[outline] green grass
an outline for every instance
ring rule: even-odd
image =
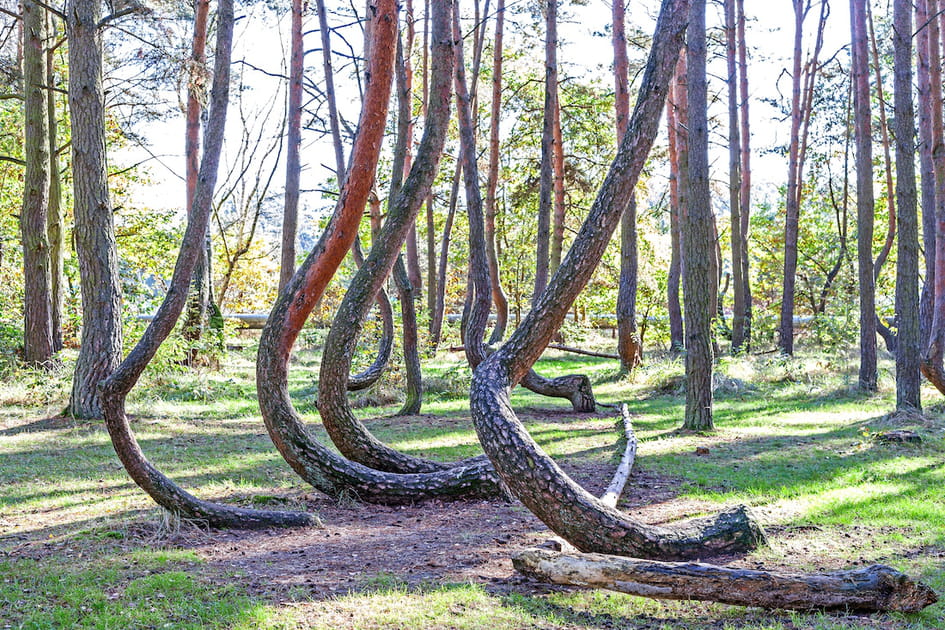
[[[941,603],[912,616],[773,615],[749,609],[688,602],[659,602],[612,593],[581,591],[534,594],[493,592],[480,583],[408,585],[396,574],[364,574],[353,592],[341,598],[313,599],[305,590],[289,589],[278,599],[252,590],[237,576],[206,567],[199,553],[132,535],[143,527],[154,530],[163,516],[124,473],[100,424],[57,418],[69,390],[66,370],[54,378],[23,370],[0,389],[0,628],[603,628],[643,626],[654,628],[945,628],[945,608]],[[739,501],[756,507],[772,534],[772,545],[750,555],[745,561],[798,569],[836,569],[880,561],[916,575],[945,594],[945,418],[936,406],[923,417],[890,417],[894,397],[890,363],[882,363],[880,393],[868,396],[855,391],[855,363],[848,358],[813,355],[792,360],[769,358],[724,359],[719,368],[726,378],[716,394],[716,431],[704,435],[679,432],[684,407],[680,361],[651,360],[631,378],[620,377],[612,361],[555,354],[537,367],[544,374],[587,373],[602,402],[628,401],[639,440],[636,469],[660,476],[689,513],[708,512]],[[291,506],[306,490],[273,448],[257,413],[251,352],[230,355],[222,371],[148,373],[129,401],[135,432],[146,454],[166,473],[199,496],[251,506]],[[357,412],[381,440],[414,455],[450,460],[480,453],[463,394],[470,375],[460,355],[451,353],[424,366],[429,390],[422,417],[390,419],[397,406],[370,406],[370,401],[390,398],[402,376],[395,371]],[[568,403],[516,390],[512,401],[538,443],[561,462],[612,465],[616,448],[613,416],[571,418]],[[318,367],[316,354],[302,352],[293,362],[289,385],[296,404],[315,434],[325,439],[314,405]],[[921,445],[886,446],[875,440],[876,433],[906,427],[922,435]],[[941,397],[927,389],[924,399],[935,402]],[[709,448],[709,455],[695,456],[696,447]]]

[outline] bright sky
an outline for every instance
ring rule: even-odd
[[[751,53],[749,79],[752,96],[751,121],[753,150],[786,143],[790,122],[780,119],[774,108],[762,102],[761,98],[774,98],[790,92],[790,77],[781,70],[790,66],[793,42],[793,12],[790,1],[778,0],[767,2],[748,0],[745,4],[749,13],[748,42]],[[609,38],[592,35],[604,31],[610,19],[610,5],[602,0],[589,0],[586,6],[569,6],[570,19],[562,22],[559,28],[562,45],[559,57],[568,74],[590,73],[605,77],[608,82],[612,55]],[[152,124],[146,131],[153,152],[164,156],[161,165],[150,163],[157,190],[141,197],[164,207],[181,207],[183,202],[183,120],[181,116]],[[238,23],[233,60],[244,59],[272,73],[282,73],[288,38],[279,35],[288,31],[288,16],[277,26],[268,22],[260,9],[257,14],[248,15]],[[303,140],[303,188],[316,188],[329,177],[334,161],[329,143],[308,137]],[[786,177],[785,162],[780,156],[758,153],[753,156],[753,173],[756,184],[770,194]],[[845,2],[832,2],[822,58],[827,58],[847,43],[849,28],[848,8]],[[653,0],[630,0],[627,12],[628,24],[652,33],[658,1]],[[247,80],[252,82],[254,96],[247,99],[247,111],[260,107],[265,97],[281,89],[276,80],[247,70]],[[314,192],[302,197],[310,213],[330,205]],[[707,18],[710,27],[721,25],[723,20],[721,4],[711,2]],[[318,52],[308,55],[306,63],[312,77],[320,77],[321,58]],[[239,135],[239,117],[231,106],[227,137],[234,138]],[[727,159],[718,148],[716,177],[724,178]],[[724,59],[715,59],[708,70],[717,76],[725,75]],[[341,103],[348,103],[349,118],[357,117],[350,109],[357,99],[348,89],[348,97],[341,96]],[[819,9],[815,5],[808,20],[808,31],[813,28]],[[317,34],[308,35],[306,48],[317,48]],[[306,30],[316,28],[318,20],[312,15],[306,25]],[[281,190],[284,173],[276,174],[276,189]],[[813,46],[813,33],[807,32],[805,46]],[[527,15],[509,16],[509,20],[528,20]],[[539,39],[534,44],[538,50],[544,45]],[[718,80],[715,90],[724,89]],[[724,97],[717,107],[725,108]],[[233,158],[231,141],[229,160]]]

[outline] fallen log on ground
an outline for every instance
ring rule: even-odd
[[[936,602],[939,598],[931,588],[888,566],[878,565],[846,571],[814,574],[797,574],[724,567],[700,563],[662,562],[600,554],[558,553],[540,549],[527,549],[513,558],[513,565],[519,572],[545,582],[607,589],[655,599],[695,600],[774,609],[799,610],[838,610],[868,612],[916,612]]]
[[[628,481],[634,462],[638,443],[633,430],[629,411],[626,404],[622,402],[620,406],[623,435],[626,442],[623,456],[611,482],[601,497],[602,503],[615,507]]]

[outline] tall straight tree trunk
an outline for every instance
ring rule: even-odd
[[[541,143],[539,197],[536,254],[535,286],[532,301],[533,305],[546,286],[549,275],[549,255],[554,179],[553,157],[554,115],[557,105],[557,0],[547,0],[544,4],[546,32],[545,43],[545,89]]]
[[[785,247],[783,271],[782,300],[780,314],[778,348],[781,353],[787,355],[793,355],[793,331],[794,299],[796,278],[799,211],[799,200],[798,191],[801,184],[799,180],[800,145],[800,133],[803,116],[801,97],[802,75],[802,55],[803,25],[807,10],[805,6],[806,0],[792,0],[795,14],[791,108],[791,121],[787,191],[785,206]]]
[[[281,257],[279,284],[279,292],[285,287],[295,270],[297,229],[300,194],[300,185],[301,163],[300,156],[302,101],[302,85],[304,69],[304,50],[302,16],[303,11],[302,0],[292,0],[290,36],[291,42],[288,89],[286,175],[282,230]],[[330,49],[323,52],[330,60]]]
[[[636,213],[635,197],[624,212],[621,222],[621,262],[617,304],[618,355],[621,362],[621,369],[630,372],[642,361],[642,350],[640,340],[636,330],[636,298],[638,261],[637,256]],[[612,7],[612,42],[614,54],[615,101],[616,126],[618,145],[626,133],[629,119],[629,65],[626,45],[624,0],[614,0]]]
[[[856,144],[858,271],[860,318],[860,352],[859,387],[866,391],[875,391],[877,386],[875,283],[872,248],[874,216],[872,129],[867,38],[866,0],[850,0],[854,125]]]
[[[59,160],[57,98],[55,64],[55,46],[51,44],[47,46],[46,71],[46,86],[47,116],[49,128],[49,197],[47,221],[47,235],[49,243],[50,261],[50,274],[51,322],[53,345],[53,350],[57,352],[63,348],[62,327],[63,302],[64,254],[64,237],[62,203],[62,191]],[[53,15],[47,11],[48,35],[53,40],[56,36]]]
[[[486,254],[488,261],[493,303],[496,310],[496,323],[490,337],[490,343],[497,343],[501,341],[507,327],[509,309],[508,301],[501,284],[496,246],[496,226],[497,201],[496,196],[499,171],[499,136],[501,116],[502,68],[505,0],[498,0],[495,29],[492,82],[492,97],[490,115],[489,162],[487,176],[484,215],[485,219]]]
[[[689,118],[689,152],[687,186],[688,208],[681,228],[686,254],[686,263],[683,275],[686,325],[686,371],[687,389],[684,428],[691,430],[709,430],[713,429],[712,388],[713,356],[712,351],[712,321],[716,308],[717,275],[714,234],[714,216],[712,210],[709,182],[706,57],[705,0],[694,0],[691,5],[687,33],[687,71]]]
[[[20,218],[20,228],[23,252],[24,296],[24,360],[29,365],[47,368],[53,367],[54,345],[52,317],[50,245],[47,232],[50,178],[49,123],[47,113],[47,99],[44,87],[47,77],[47,21],[45,9],[32,0],[24,0],[22,5],[24,116],[24,150],[26,165],[24,175],[24,192]]]
[[[896,191],[898,214],[897,273],[895,301],[898,327],[896,362],[897,409],[921,409],[920,376],[918,262],[919,255],[917,201],[915,170],[915,138],[912,66],[912,3],[906,0],[893,0],[894,83],[894,108],[897,174]]]
[[[74,374],[69,413],[77,417],[101,417],[102,409],[98,384],[111,374],[121,359],[121,294],[112,206],[109,198],[106,165],[105,110],[103,85],[101,17],[102,5],[98,0],[70,0],[67,4],[67,32],[69,51],[69,98],[72,138],[74,194],[75,243],[80,275],[83,317],[80,349]]]
[[[188,217],[192,212],[194,195],[196,191],[201,147],[200,135],[201,99],[206,89],[206,47],[210,0],[197,0],[194,5],[195,11],[191,55],[189,61],[188,94],[185,118],[186,206]],[[189,343],[186,362],[193,365],[198,356],[197,342],[203,337],[210,297],[208,244],[200,251],[194,271],[188,305],[183,326],[183,336]]]
[[[741,163],[741,183],[739,204],[740,210],[742,253],[740,259],[742,267],[743,291],[743,302],[745,310],[744,333],[744,350],[749,351],[751,343],[752,300],[750,284],[749,247],[751,187],[751,167],[749,100],[747,72],[747,48],[744,5],[744,0],[735,0],[737,17],[737,38],[739,74],[740,116],[741,131],[740,136],[742,144],[740,153]]]
[[[942,22],[937,18],[940,7],[938,0],[929,0],[928,11],[929,60],[931,85],[932,157],[936,190],[935,203],[935,251],[934,294],[930,332],[927,346],[922,359],[922,372],[939,391],[945,393],[945,370],[942,365],[945,352],[945,194],[941,194],[945,181],[945,139],[942,110],[943,104],[941,62],[941,43]],[[897,405],[900,397],[899,374],[899,353],[897,353]],[[897,299],[899,294],[899,284],[904,282],[897,263]],[[900,204],[900,224],[902,221],[903,210]],[[897,317],[901,314],[897,301]],[[897,137],[897,163],[899,157]],[[904,239],[900,231],[900,242]]]
[[[404,166],[404,177],[410,168],[412,163],[413,139],[413,132],[414,126],[412,117],[413,87],[412,53],[415,36],[415,25],[412,0],[406,0],[405,7],[406,40],[404,48],[406,86],[405,90],[407,95],[409,116],[407,128],[406,151]],[[411,294],[414,299],[420,299],[422,292],[422,278],[417,241],[416,225],[412,224],[408,233],[406,242],[405,261],[407,275],[412,289]],[[415,307],[411,307],[413,314],[416,322]],[[416,337],[416,329],[412,333]]]
[[[734,302],[732,321],[732,339],[731,348],[733,355],[743,351],[746,341],[745,326],[746,318],[744,265],[742,259],[745,249],[742,243],[741,209],[741,145],[738,102],[737,41],[737,26],[735,0],[725,0],[725,14],[727,77],[729,128],[729,193],[733,291]]]
[[[932,154],[932,105],[931,76],[933,71],[940,73],[941,69],[938,65],[933,69],[930,63],[930,25],[928,19],[928,0],[917,0],[915,4],[917,63],[918,151],[920,170],[922,223],[925,269],[925,276],[920,299],[920,347],[927,348],[932,320],[932,308],[935,288],[936,234],[935,208],[936,204],[936,185]],[[939,85],[941,81],[939,73]]]
[[[683,249],[682,227],[686,216],[688,204],[689,124],[688,115],[688,86],[686,54],[679,55],[671,88],[673,100],[671,104],[671,147],[675,146],[675,155],[671,149],[670,158],[671,180],[674,180],[677,196],[676,203],[671,205],[671,242],[673,254],[671,259],[667,285],[671,351],[675,354],[681,353],[685,348],[684,325],[680,295],[680,289],[686,261]]]
[[[565,166],[562,133],[560,96],[556,79],[555,88],[555,102],[552,114],[552,156],[553,178],[553,217],[550,248],[549,273],[553,274],[560,265],[563,250],[566,213],[564,177]]]
[[[458,199],[462,165],[461,160],[457,160],[455,167],[448,208],[440,246],[438,271],[435,300],[435,308],[430,323],[430,341],[431,349],[435,352],[439,344],[445,312],[445,294],[450,240]]]

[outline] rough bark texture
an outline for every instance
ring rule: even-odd
[[[499,138],[501,110],[502,68],[505,0],[498,0],[495,29],[493,62],[491,114],[489,145],[489,163],[486,184],[485,207],[485,232],[486,248],[493,302],[496,310],[496,322],[489,340],[490,344],[499,343],[504,336],[507,327],[509,308],[507,298],[501,286],[496,245],[495,222],[497,207],[496,193],[499,173]]]
[[[936,184],[932,156],[932,105],[931,76],[932,72],[941,72],[940,66],[932,67],[930,61],[930,30],[928,22],[928,0],[918,0],[915,4],[917,64],[918,146],[919,167],[920,171],[923,247],[925,266],[924,280],[920,300],[920,347],[927,348],[932,320],[932,308],[935,288],[936,232],[935,208],[936,204]]]
[[[894,88],[895,96],[894,107],[897,173],[896,192],[898,215],[897,271],[895,304],[898,327],[896,361],[897,409],[920,409],[920,372],[921,352],[919,347],[918,234],[917,194],[915,172],[915,121],[912,91],[912,3],[904,0],[893,0]]]
[[[711,204],[709,181],[706,61],[705,0],[693,0],[687,32],[687,58],[689,117],[689,153],[687,191],[688,207],[682,226],[683,246],[686,252],[686,263],[683,274],[686,332],[686,409],[683,427],[692,430],[709,430],[713,428],[712,405],[712,378],[713,364],[712,321],[716,306],[716,283],[707,280],[718,276],[714,234],[714,217]]]
[[[257,362],[257,391],[263,418],[276,447],[301,477],[330,496],[353,496],[362,500],[386,503],[405,503],[435,496],[494,494],[498,489],[494,474],[482,465],[456,466],[437,472],[405,474],[382,472],[341,457],[309,435],[290,401],[287,386],[288,353],[302,325],[350,246],[372,186],[387,114],[393,68],[397,20],[394,0],[379,0],[373,11],[372,42],[367,85],[359,128],[352,153],[351,168],[334,215],[323,235],[277,301],[262,334]],[[433,151],[438,126],[428,123],[415,164],[389,216],[359,274],[383,280],[393,263],[386,250],[399,252],[406,226],[395,219],[398,212],[409,215],[408,201],[415,198],[417,207],[426,195],[434,173],[437,151]],[[435,101],[448,104],[452,57],[448,23],[453,4],[446,0],[434,0],[434,45],[438,50],[433,62],[439,65],[435,86],[430,89]],[[343,384],[339,395],[331,382],[347,380],[347,368],[340,374],[327,373],[322,367],[319,402],[322,406],[344,396]],[[366,283],[354,281],[344,301],[355,302],[353,291],[374,295]],[[335,317],[358,329],[361,316],[342,320],[345,307]],[[399,229],[401,237],[387,237]],[[342,347],[341,357],[348,354]]]
[[[696,557],[719,550],[749,549],[763,539],[763,533],[743,508],[716,518],[673,529],[647,526],[606,505],[572,481],[535,443],[510,407],[510,388],[528,372],[560,325],[578,293],[584,288],[626,207],[657,132],[668,84],[682,44],[689,8],[689,0],[664,0],[636,105],[628,131],[589,214],[561,266],[534,307],[506,343],[475,369],[470,392],[472,415],[481,442],[499,474],[515,496],[553,530],[581,550],[666,558]]]
[[[201,521],[210,526],[256,529],[278,526],[303,526],[317,524],[317,518],[303,513],[260,511],[213,503],[195,497],[174,483],[146,459],[132,431],[125,410],[125,399],[162,343],[173,330],[187,299],[189,283],[199,251],[203,249],[223,139],[228,96],[230,56],[234,18],[231,0],[221,0],[218,7],[216,57],[205,151],[200,166],[192,209],[167,295],[141,339],[101,387],[105,421],[116,452],[132,479],[160,505],[171,512]],[[70,6],[70,20],[83,16]],[[99,5],[75,0],[74,5]],[[96,20],[84,24],[98,24]],[[75,49],[70,45],[70,56]]]
[[[735,0],[725,0],[725,16],[729,141],[729,188],[730,228],[732,255],[733,308],[731,352],[735,354],[743,351],[746,343],[745,325],[746,320],[744,264],[741,259],[746,250],[742,243],[741,212],[741,139],[738,102],[737,39],[737,26]]]
[[[866,0],[851,0],[851,13],[853,106],[854,128],[856,139],[857,207],[858,272],[860,316],[860,352],[859,387],[867,391],[875,391],[877,387],[875,284],[872,249],[874,214],[872,143],[872,128],[866,24]]]
[[[291,43],[288,90],[286,173],[283,215],[279,291],[284,288],[295,271],[297,225],[300,194],[300,177],[301,171],[300,148],[301,143],[302,85],[304,66],[304,57],[302,19],[302,0],[291,0]],[[330,55],[330,51],[326,51],[325,55]]]
[[[54,344],[52,322],[52,278],[50,260],[50,245],[47,231],[50,179],[49,172],[50,162],[49,127],[45,89],[47,59],[46,55],[47,21],[44,8],[30,0],[25,0],[22,4],[24,113],[24,155],[26,164],[23,177],[24,191],[20,217],[20,230],[23,253],[24,302],[24,360],[29,365],[48,368],[53,367]]]
[[[545,582],[607,589],[657,599],[707,601],[772,609],[799,610],[830,610],[868,612],[916,612],[936,602],[938,598],[932,589],[887,566],[877,565],[852,570],[817,574],[797,574],[724,567],[700,563],[678,563],[649,561],[595,554],[556,553],[541,549],[528,549],[513,558],[513,566],[520,572]]]
[[[74,193],[75,243],[81,280],[83,318],[80,349],[75,370],[68,412],[77,417],[101,417],[102,413],[98,384],[111,374],[121,359],[120,286],[112,209],[106,177],[105,109],[102,81],[102,44],[100,28],[101,6],[99,1],[85,2],[72,1],[67,4],[67,31],[69,46],[69,99],[72,135]]]

